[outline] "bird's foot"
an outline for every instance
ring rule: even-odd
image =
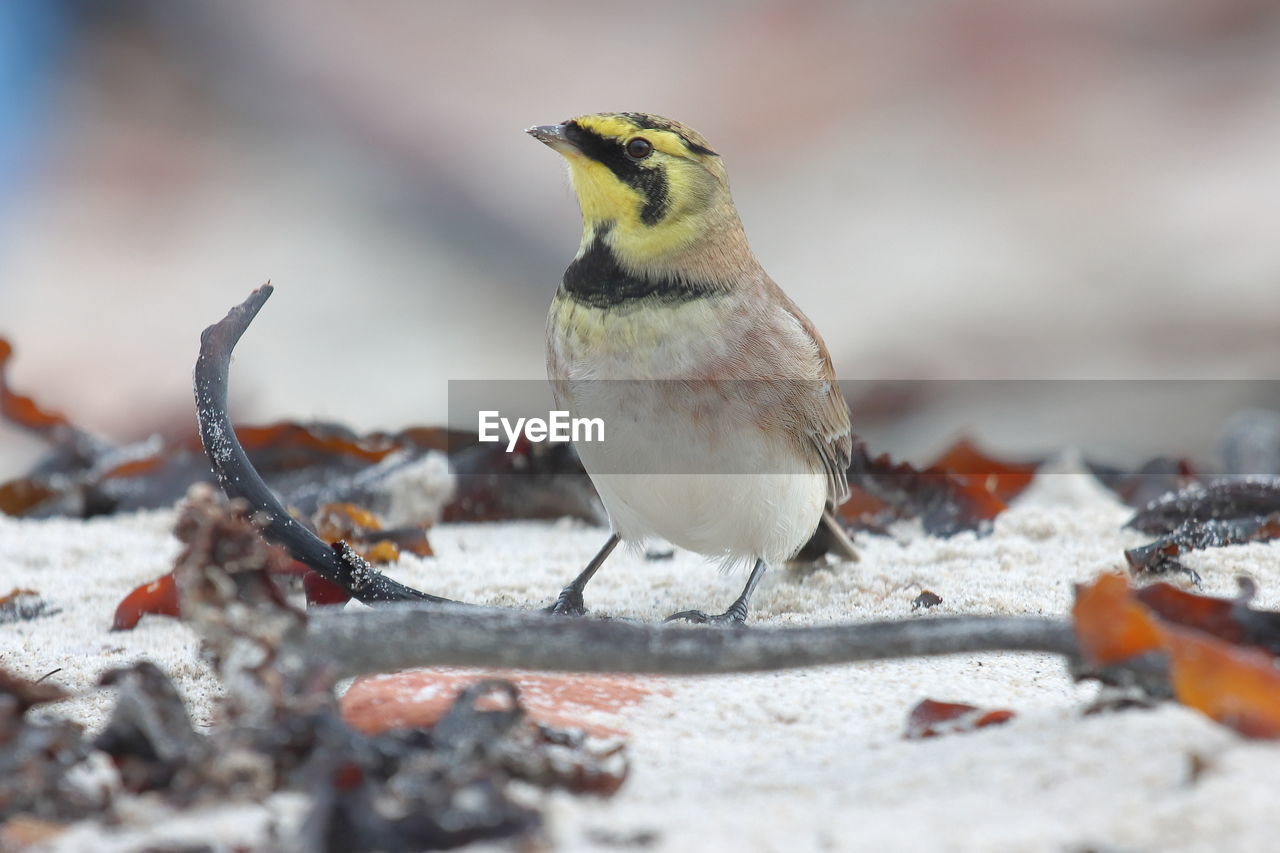
[[[741,602],[736,602],[725,613],[710,615],[700,610],[688,610],[675,613],[667,617],[663,622],[684,621],[696,624],[703,624],[733,627],[746,627],[747,607]]]
[[[543,610],[543,612],[551,615],[570,616],[583,616],[587,612],[581,590],[571,587],[567,587],[560,594],[555,603]]]

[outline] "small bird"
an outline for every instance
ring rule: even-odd
[[[827,349],[812,323],[765,273],[747,243],[720,157],[701,135],[681,123],[647,113],[596,113],[526,131],[565,157],[584,221],[580,249],[565,273],[548,315],[546,367],[557,406],[576,416],[601,417],[605,440],[574,444],[611,520],[612,537],[548,610],[565,614],[584,614],[583,588],[620,541],[637,545],[654,536],[730,565],[753,565],[742,593],[723,614],[686,610],[668,618],[704,623],[744,624],[752,594],[768,566],[790,559],[824,522],[841,555],[853,561],[857,555],[832,510],[847,498],[851,440],[849,415]]]

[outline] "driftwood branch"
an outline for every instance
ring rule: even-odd
[[[797,628],[710,629],[698,627],[550,617],[536,613],[486,609],[393,604],[370,611],[313,612],[308,628],[308,645],[317,656],[346,676],[432,665],[478,666],[585,672],[622,672],[664,674],[707,674],[762,671],[895,658],[998,651],[1056,653],[1074,659],[1077,652],[1072,626],[1065,620],[1005,617],[950,617]]]

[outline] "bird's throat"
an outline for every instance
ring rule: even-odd
[[[604,309],[627,309],[653,303],[681,303],[714,296],[724,290],[718,285],[655,272],[646,274],[634,272],[622,262],[609,240],[611,226],[606,225],[596,229],[587,237],[582,249],[566,270],[562,284],[563,293],[577,302]]]

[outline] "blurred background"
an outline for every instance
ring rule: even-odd
[[[578,212],[557,156],[523,135],[523,128],[597,110],[640,110],[676,117],[704,132],[727,162],[746,229],[765,267],[820,326],[842,376],[851,380],[1041,379],[1006,395],[975,391],[1002,385],[934,382],[853,402],[872,449],[924,454],[966,430],[995,451],[1020,453],[1074,444],[1114,456],[1210,452],[1226,416],[1244,407],[1280,405],[1272,383],[1155,381],[1273,379],[1280,365],[1280,3],[1263,0],[950,0],[946,2],[690,2],[651,0],[644,4],[272,0],[114,2],[9,0],[0,5],[0,335],[13,342],[12,385],[117,441],[193,431],[190,377],[201,330],[268,278],[278,290],[237,351],[233,415],[239,422],[319,418],[382,429],[443,422],[450,379],[540,379],[545,310],[579,237]],[[32,463],[40,444],[0,424],[0,480]],[[1061,392],[1060,379],[1143,379],[1097,404]]]

